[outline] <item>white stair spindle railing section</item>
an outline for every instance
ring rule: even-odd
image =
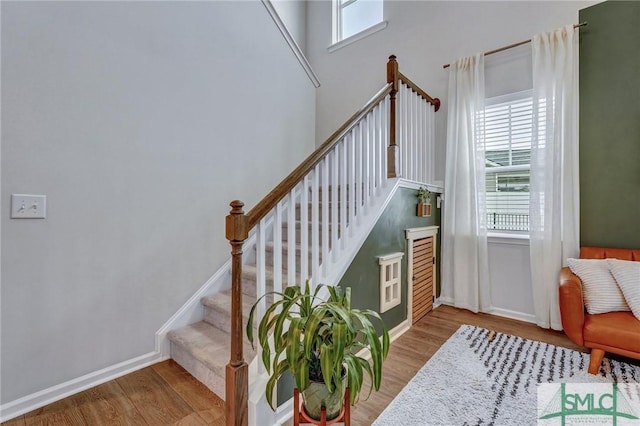
[[[345,254],[350,247],[347,240],[363,233],[357,227],[366,222],[364,216],[369,214],[371,205],[383,194],[389,178],[401,177],[423,183],[432,177],[434,130],[434,114],[441,104],[399,72],[395,56],[391,56],[387,65],[387,84],[360,110],[355,114],[253,208],[245,214],[242,201],[233,201],[231,211],[226,220],[226,235],[232,246],[231,356],[226,372],[227,425],[239,425],[247,415],[247,387],[248,367],[243,358],[242,295],[242,246],[251,232],[255,232],[256,242],[256,297],[261,299],[256,308],[256,318],[263,318],[271,298],[260,298],[269,291],[282,292],[286,285],[303,285],[308,278],[314,288],[332,273],[332,263],[344,262]],[[262,363],[258,362],[258,375],[266,373]],[[272,251],[268,260],[267,248]]]
[[[401,73],[397,96],[398,102],[397,110],[399,127],[397,131],[397,135],[400,152],[400,175],[406,179],[421,183],[431,182],[433,177],[434,157],[435,113],[439,107],[439,100],[431,98]]]

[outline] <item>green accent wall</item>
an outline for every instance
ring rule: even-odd
[[[379,312],[380,301],[378,256],[399,252],[405,253],[402,262],[402,293],[401,304],[382,314],[382,318],[387,328],[391,329],[403,322],[407,314],[407,259],[408,251],[405,229],[436,225],[440,227],[440,209],[436,208],[436,200],[437,194],[431,193],[432,216],[424,218],[416,216],[417,194],[416,190],[404,188],[399,188],[372,230],[339,283],[343,287],[352,287],[352,307],[362,309],[372,309]],[[279,380],[277,388],[277,404],[281,405],[291,398],[295,383],[293,377],[287,373]],[[440,265],[439,260],[436,265],[436,295],[440,295]],[[440,260],[440,230],[438,230],[437,239],[436,258]]]
[[[391,201],[374,227],[339,283],[340,287],[352,287],[352,306],[361,309],[369,308],[379,312],[380,302],[380,285],[378,256],[399,252],[405,253],[402,262],[402,291],[401,304],[389,310],[381,315],[388,329],[395,327],[405,320],[407,315],[407,262],[408,250],[405,230],[409,228],[423,227],[435,225],[440,226],[440,209],[436,209],[436,200],[437,194],[431,193],[432,216],[424,218],[416,216],[417,191],[412,189],[400,188],[394,195]],[[437,239],[437,251],[436,258],[440,259],[440,230],[438,230]],[[437,271],[436,294],[439,295],[440,288],[439,281],[440,273],[437,261]]]
[[[629,248],[640,248],[640,2],[626,1],[607,1],[579,11],[579,22],[588,21],[588,26],[580,29],[580,182],[581,214],[581,245]]]

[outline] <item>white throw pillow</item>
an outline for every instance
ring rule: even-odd
[[[636,318],[640,319],[640,261],[627,261],[616,259],[606,259],[612,274],[617,282],[623,294],[628,305]]]
[[[575,259],[569,258],[567,263],[572,272],[580,278],[582,282],[584,303],[589,314],[599,314],[614,311],[630,311],[629,307],[625,300],[622,292],[610,270],[606,259]]]

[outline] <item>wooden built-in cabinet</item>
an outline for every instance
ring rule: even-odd
[[[436,237],[439,226],[432,226],[421,228],[412,228],[406,230],[406,237],[408,241],[408,269],[407,273],[408,291],[409,298],[408,303],[408,317],[411,318],[411,323],[414,324],[433,309],[433,305],[435,292],[436,274]]]

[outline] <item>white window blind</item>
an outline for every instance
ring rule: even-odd
[[[529,232],[529,193],[532,128],[532,96],[530,90],[486,100],[484,114],[484,131],[487,226],[491,230]]]

